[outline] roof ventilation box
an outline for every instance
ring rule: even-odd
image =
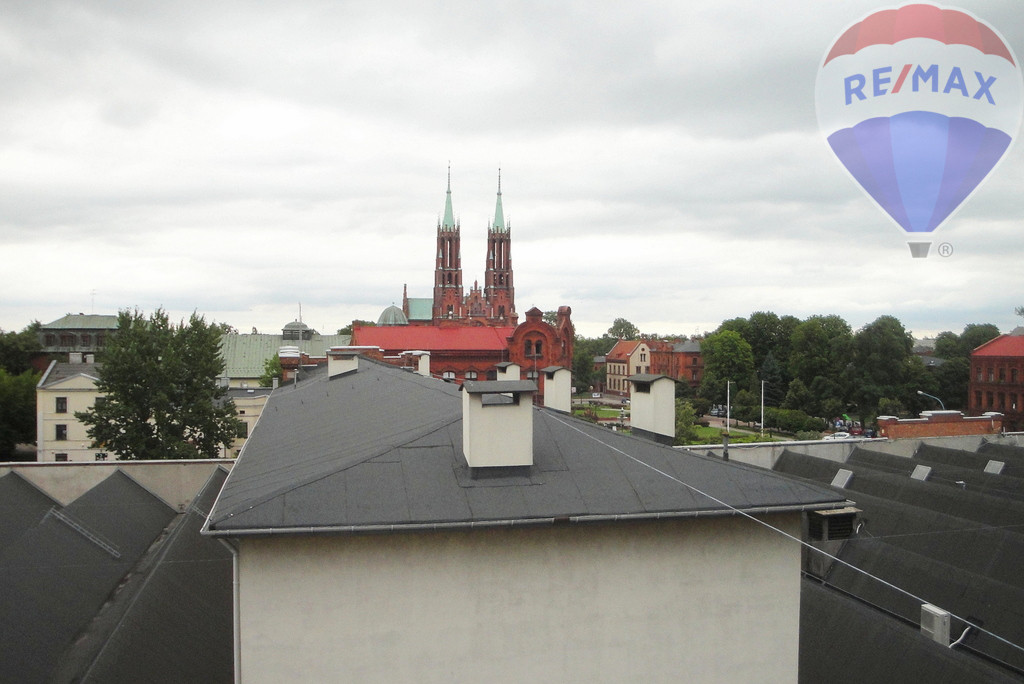
[[[532,401],[538,387],[531,381],[467,381],[462,385],[463,425],[463,452],[470,468],[488,467],[529,466],[533,464],[533,416]]]

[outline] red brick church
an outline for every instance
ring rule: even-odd
[[[407,285],[403,290],[402,308],[391,306],[382,313],[377,326],[354,326],[352,345],[381,347],[386,357],[400,358],[405,351],[425,351],[431,354],[431,373],[451,380],[494,379],[499,363],[511,362],[519,365],[524,379],[543,378],[542,369],[555,367],[572,368],[574,333],[569,306],[558,307],[555,325],[544,322],[542,312],[536,308],[530,309],[521,325],[515,307],[515,295],[511,253],[511,226],[504,218],[500,173],[494,219],[487,226],[487,248],[483,288],[476,281],[466,293],[463,284],[460,240],[461,226],[453,215],[450,169],[444,211],[437,225],[433,298],[409,298]]]

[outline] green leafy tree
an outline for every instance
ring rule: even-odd
[[[696,428],[696,413],[693,406],[690,402],[680,399],[676,399],[676,409],[675,444],[678,445],[693,443],[698,440],[698,434]]]
[[[936,337],[934,349],[934,356],[944,359],[964,358],[966,355],[963,348],[963,344],[960,339],[959,335],[950,331],[943,331]]]
[[[171,324],[166,313],[159,309],[147,318],[138,311],[120,311],[117,331],[109,337],[106,348],[106,360],[99,372],[97,390],[105,399],[87,411],[75,414],[86,426],[94,447],[116,452],[121,459],[144,460],[157,459],[213,458],[218,456],[220,446],[231,443],[240,428],[233,403],[225,397],[227,390],[216,380],[225,366],[219,352],[220,329],[194,313],[188,323]]]
[[[964,410],[967,406],[967,394],[969,382],[970,362],[968,358],[952,358],[935,368],[932,373],[937,383],[937,396],[943,399],[946,408],[953,410]]]
[[[9,373],[5,368],[0,368],[0,461],[13,460],[16,444],[35,442],[36,422],[35,409],[36,385],[40,378],[40,374],[32,370],[26,370],[16,375]]]
[[[701,353],[704,360],[704,378],[701,385],[701,395],[717,403],[723,403],[726,397],[726,381],[732,381],[736,389],[751,389],[755,380],[753,355],[750,345],[736,331],[726,330],[708,336],[701,342]]]
[[[812,403],[812,397],[810,391],[800,378],[795,378],[790,382],[786,396],[782,404],[782,408],[790,410],[794,410],[807,411],[807,407]]]
[[[964,329],[960,336],[961,343],[963,350],[965,356],[969,357],[972,351],[979,346],[999,336],[1000,334],[999,328],[993,324],[968,324]]]
[[[376,327],[376,322],[357,319],[354,319],[349,325],[337,330],[337,334],[342,335],[352,335],[353,329],[355,326],[366,327]]]
[[[31,368],[32,355],[40,349],[38,337],[40,326],[39,321],[35,321],[19,332],[5,332],[0,329],[0,367],[13,374],[19,374]]]
[[[769,406],[780,406],[786,395],[786,383],[781,365],[776,359],[773,352],[769,352],[761,366],[760,379],[763,383],[764,399],[765,404]]]
[[[910,362],[912,356],[913,338],[896,317],[886,315],[880,317],[860,330],[855,336],[853,373],[855,382],[854,397],[863,420],[879,415],[880,402],[884,398],[899,402],[908,395],[908,384],[915,368]]]
[[[634,324],[623,318],[616,318],[611,326],[608,330],[608,334],[611,338],[630,340],[636,340],[640,335],[640,331]]]
[[[258,382],[261,387],[272,387],[275,379],[281,381],[283,374],[283,370],[279,355],[275,354],[273,357],[265,360],[264,365],[263,373],[259,379]]]
[[[754,393],[746,389],[742,389],[733,398],[733,404],[731,409],[732,417],[740,421],[747,422],[752,422],[758,420],[760,411],[759,398]]]

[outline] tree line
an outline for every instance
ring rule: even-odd
[[[941,398],[947,409],[966,409],[971,350],[1001,334],[997,326],[989,323],[968,325],[959,333],[945,331],[936,336],[932,358],[937,360],[930,368],[914,350],[914,338],[896,317],[886,314],[855,331],[840,315],[815,315],[802,320],[792,316],[761,311],[727,320],[700,340],[704,368],[701,385],[692,392],[685,383],[679,383],[680,394],[690,399],[699,414],[712,404],[725,404],[728,386],[737,418],[758,414],[763,389],[765,406],[825,419],[854,414],[867,425],[881,415],[909,416],[940,405],[928,395]],[[604,378],[593,368],[593,357],[607,354],[618,339],[641,339],[646,337],[630,322],[620,318],[599,338],[576,337],[574,367],[577,386],[598,385]],[[791,414],[786,420],[795,425],[800,421]]]

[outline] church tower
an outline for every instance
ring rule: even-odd
[[[435,277],[433,296],[432,318],[435,324],[444,319],[461,319],[463,315],[463,294],[460,243],[460,227],[454,218],[451,195],[451,175],[449,166],[446,200],[443,219],[439,219],[437,230],[437,243]]]
[[[500,168],[498,174],[498,186],[494,222],[488,227],[487,242],[487,254],[484,295],[488,308],[488,316],[496,325],[515,325],[518,317],[515,312],[514,299],[513,273],[511,262],[511,239],[510,224],[505,222],[503,213]]]

